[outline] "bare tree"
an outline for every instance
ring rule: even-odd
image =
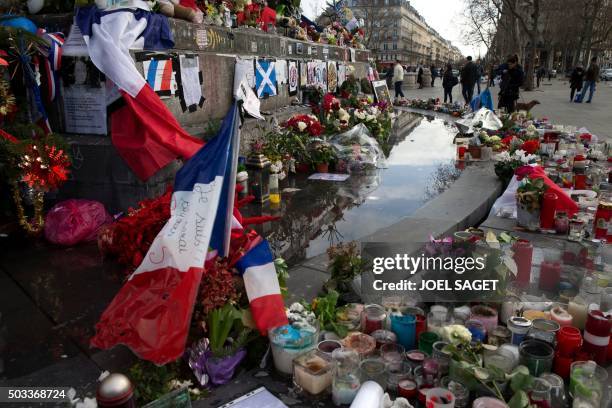
[[[463,36],[466,43],[475,46],[484,45],[487,49],[487,54],[494,59],[496,53],[493,47],[498,28],[501,22],[501,11],[493,4],[495,0],[465,0],[464,14],[466,25]]]
[[[364,40],[366,48],[370,50],[374,53],[380,49],[381,44],[390,38],[392,25],[394,20],[391,14],[391,9],[387,7],[366,6],[362,6],[353,10],[356,18],[364,20],[364,28],[365,36]]]

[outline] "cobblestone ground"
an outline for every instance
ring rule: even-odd
[[[553,78],[552,81],[544,80],[537,89],[529,92],[521,92],[520,102],[528,102],[535,99],[541,103],[532,109],[533,114],[538,117],[546,116],[554,123],[576,126],[580,127],[584,126],[590,131],[600,137],[606,137],[609,141],[612,137],[611,113],[612,109],[612,81],[597,83],[596,90],[591,104],[584,103],[580,104],[570,103],[569,98],[570,91],[567,79],[563,78]],[[443,91],[440,78],[437,77],[433,88],[413,89],[404,90],[407,98],[423,98],[438,97],[443,98]],[[453,100],[462,100],[460,84],[453,88]],[[491,89],[497,107],[497,94],[500,89],[496,86]]]

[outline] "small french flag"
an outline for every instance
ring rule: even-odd
[[[288,324],[283,299],[281,293],[271,250],[267,241],[263,239],[259,243],[254,246],[236,263],[236,267],[239,271],[243,278],[246,292],[250,303],[251,312],[258,329],[265,336],[270,329]]]

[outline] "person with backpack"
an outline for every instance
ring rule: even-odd
[[[452,70],[452,66],[449,62],[446,67],[444,73],[442,85],[444,90],[444,103],[446,103],[448,98],[450,103],[454,102],[453,101],[452,94],[452,90],[454,86],[458,84],[458,79],[453,74]]]

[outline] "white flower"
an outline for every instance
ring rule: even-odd
[[[361,110],[357,110],[354,115],[359,119],[363,120],[364,118],[365,120],[365,113]]]
[[[300,122],[297,123],[298,128],[300,131],[304,131],[307,127],[306,123],[300,121]]]
[[[369,112],[373,115],[378,115],[379,113],[378,108],[376,106],[372,106],[369,108]]]
[[[340,120],[344,121],[348,121],[350,118],[350,116],[347,111],[342,108],[340,108],[338,112],[338,116]]]
[[[527,154],[521,158],[521,161],[526,164],[534,163],[537,161],[538,157],[537,155],[531,154]]]
[[[366,118],[367,121],[374,121],[376,120],[376,116],[372,115],[367,115]]]
[[[520,160],[524,155],[525,157],[526,152],[525,151],[521,149],[517,149],[516,151],[515,149],[514,156],[515,158]]]
[[[440,330],[443,338],[448,341],[452,343],[469,343],[472,337],[472,333],[465,326],[461,325],[449,325],[444,327]]]
[[[500,153],[496,156],[496,158],[497,160],[503,162],[508,162],[512,160],[512,159],[508,151],[504,151]]]

